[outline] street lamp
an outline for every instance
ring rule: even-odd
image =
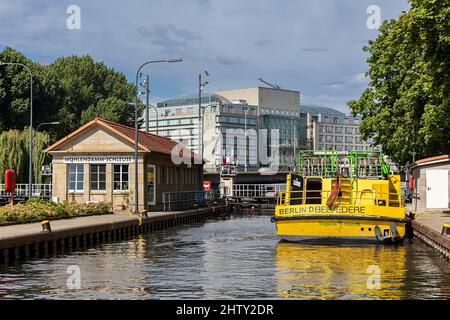
[[[33,78],[32,73],[30,68],[25,65],[21,63],[17,63],[5,62],[0,61],[0,66],[7,65],[14,65],[21,66],[27,70],[30,76],[30,115],[29,120],[30,118],[29,131],[29,184],[29,188],[28,192],[29,198],[30,200],[32,196],[32,165],[33,161],[32,160],[33,128]]]
[[[136,76],[136,92],[135,96],[136,100],[135,107],[135,149],[134,151],[135,171],[135,210],[136,215],[139,211],[138,202],[138,172],[139,174],[138,167],[138,112],[137,112],[139,97],[139,77],[141,69],[145,66],[149,64],[158,63],[173,63],[182,62],[182,58],[173,58],[175,59],[158,60],[148,61],[142,64],[137,71]]]
[[[37,127],[35,131],[36,135],[41,126],[46,125],[58,125],[61,123],[58,121],[54,121],[56,122],[48,122],[40,123]],[[35,165],[35,182],[37,185],[38,181],[38,156],[36,156]]]
[[[202,78],[202,73],[199,73],[199,79],[198,86],[199,92],[198,90],[199,102],[198,118],[199,122],[199,139],[198,144],[201,156],[201,160],[203,163],[203,136],[201,131],[203,130],[203,125],[202,108],[201,103],[202,105],[202,97],[201,99],[202,92],[204,88],[208,83],[207,81],[203,81]],[[209,73],[205,69],[204,74],[207,77],[209,77]],[[200,128],[201,125],[201,130]]]

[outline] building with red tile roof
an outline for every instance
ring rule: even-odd
[[[69,201],[81,203],[94,202],[110,202],[114,209],[123,209],[127,207],[134,207],[135,164],[134,159],[135,132],[133,128],[99,118],[95,118],[70,134],[48,147],[45,152],[52,156],[52,170],[53,197],[55,201]],[[203,181],[203,162],[201,157],[179,143],[171,139],[142,131],[138,131],[138,199],[140,209],[157,210],[161,208],[163,192],[172,192],[195,191],[201,190]]]

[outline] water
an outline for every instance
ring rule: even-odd
[[[0,268],[0,297],[8,299],[219,299],[244,298],[351,299],[417,299],[450,298],[450,265],[436,252],[416,240],[400,246],[354,245],[318,245],[279,243],[276,239],[273,225],[267,216],[233,216],[199,223],[171,228],[131,240],[104,244],[94,248],[46,259],[34,260],[12,267]],[[67,288],[67,268],[71,265],[79,265],[81,273],[81,290],[71,290]],[[368,289],[367,283],[373,284],[371,277],[380,274],[380,289]]]

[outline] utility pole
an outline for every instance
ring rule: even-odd
[[[199,153],[201,156],[201,160],[203,163],[203,133],[202,112],[202,94],[203,88],[209,83],[206,81],[202,82],[202,73],[199,73],[198,80],[198,101],[199,99],[198,112],[199,131],[198,138],[199,136],[198,143],[198,147]],[[205,70],[204,72],[205,76],[209,77],[209,73]]]
[[[202,83],[202,75],[203,74],[199,73],[198,78],[198,99],[199,103],[198,107],[198,123],[199,121],[198,146],[199,154],[201,154],[203,150],[201,150],[202,143],[201,140],[202,139],[201,132],[203,128],[201,128],[201,116],[202,110],[201,103]],[[203,155],[201,160],[203,161]]]
[[[145,115],[146,119],[146,132],[149,132],[149,98],[150,94],[149,81],[149,75],[146,76],[145,85],[146,103],[146,111]]]
[[[245,170],[243,171],[247,172],[247,160],[248,154],[247,149],[248,145],[247,140],[247,107],[244,107],[244,120],[245,118],[244,125],[244,132],[245,144],[244,148],[245,152],[245,160],[244,165]]]

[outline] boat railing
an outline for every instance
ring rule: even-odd
[[[339,196],[336,200],[335,205],[369,205],[389,207],[403,207],[403,203],[401,197],[401,193],[391,192],[378,192],[371,190],[363,190],[359,191],[353,190],[350,198],[349,196],[345,197]],[[290,191],[286,197],[286,192],[279,192],[277,196],[277,205],[280,206],[296,205],[317,204],[325,204],[332,191],[330,190],[301,190],[297,191]]]

